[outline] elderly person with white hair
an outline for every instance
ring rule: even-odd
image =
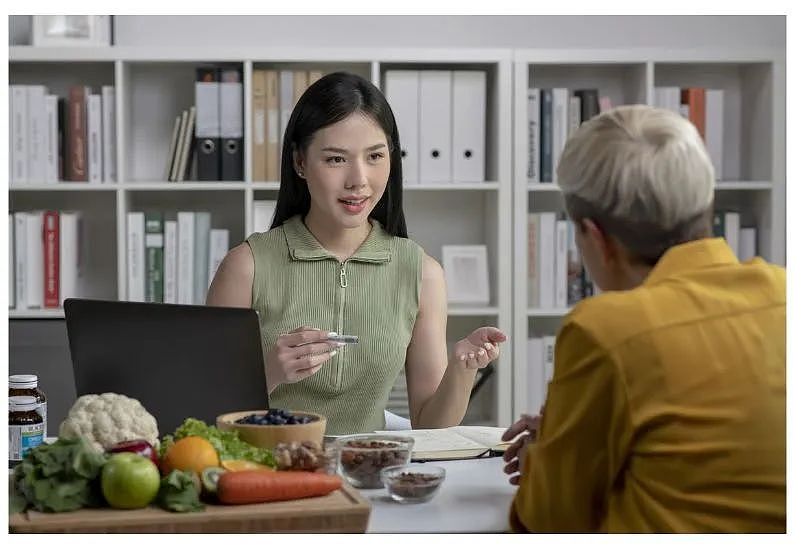
[[[579,302],[563,321],[556,343],[554,372],[541,416],[524,416],[506,431],[505,440],[515,439],[505,455],[505,471],[518,486],[509,521],[514,531],[560,532],[784,532],[786,524],[785,412],[786,392],[785,355],[785,270],[757,258],[741,264],[723,238],[711,238],[715,174],[695,126],[673,112],[644,106],[625,106],[606,112],[582,125],[566,144],[558,166],[559,183],[586,269],[603,293]]]

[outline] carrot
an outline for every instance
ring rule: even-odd
[[[217,486],[217,495],[220,502],[224,504],[242,504],[289,500],[326,495],[341,487],[343,480],[338,476],[306,471],[279,471],[243,470],[221,473]]]

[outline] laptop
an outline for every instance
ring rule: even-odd
[[[137,399],[157,419],[160,436],[171,433],[189,416],[214,425],[218,415],[229,412],[269,408],[269,403],[257,313],[254,309],[78,299],[69,298],[63,303],[77,396],[113,392]]]

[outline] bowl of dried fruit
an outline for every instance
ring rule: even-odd
[[[382,480],[391,498],[400,503],[422,503],[430,500],[436,495],[445,477],[445,468],[419,463],[411,464],[388,467],[381,471]]]
[[[257,447],[274,449],[278,444],[309,441],[322,445],[327,421],[325,416],[315,413],[300,411],[289,411],[285,409],[272,408],[268,409],[235,412],[223,414],[217,417],[216,426],[222,430],[237,430],[240,439]]]
[[[348,482],[356,488],[371,489],[384,487],[381,475],[383,469],[391,466],[407,464],[410,460],[414,441],[412,437],[384,434],[358,434],[338,437],[334,446],[337,459],[337,472]]]

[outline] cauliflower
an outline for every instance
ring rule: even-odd
[[[143,406],[138,400],[117,393],[105,393],[101,394],[90,394],[79,397],[69,411],[67,416],[60,426],[59,437],[66,438],[83,437],[95,448],[104,451],[119,442],[136,439],[145,439],[156,448],[159,444],[157,421]]]

